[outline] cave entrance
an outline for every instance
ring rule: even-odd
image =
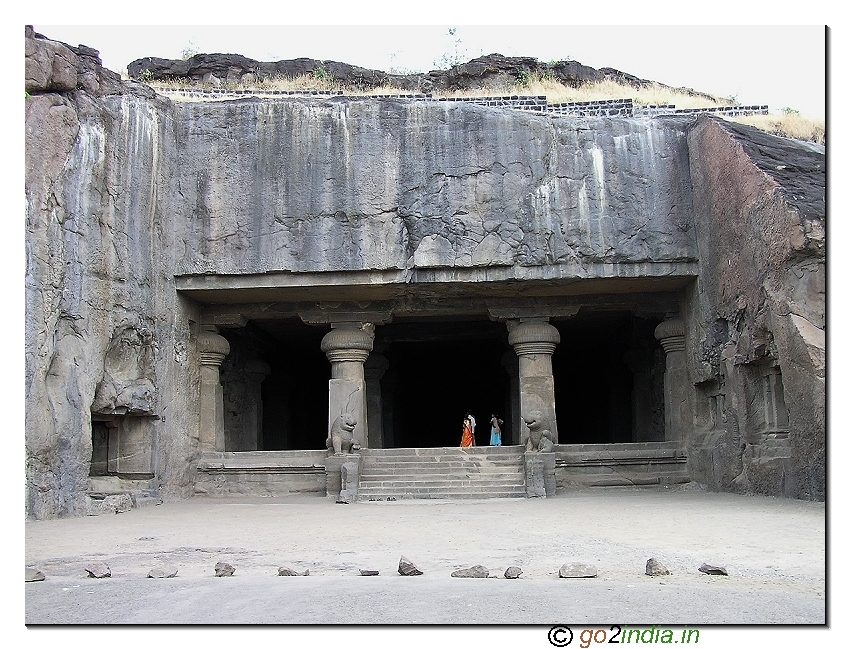
[[[476,419],[475,437],[477,446],[487,446],[490,442],[490,418],[493,413],[503,419],[502,445],[517,444],[511,425],[510,378],[503,364],[506,352],[514,354],[507,342],[507,330],[504,324],[488,321],[437,322],[394,322],[380,327],[376,337],[376,347],[387,360],[387,369],[381,381],[383,447],[388,448],[460,447],[464,414],[471,412]]]
[[[665,368],[665,353],[654,336],[654,330],[663,317],[641,317],[630,311],[582,312],[569,319],[551,321],[562,337],[552,357],[559,444],[616,443],[664,441],[664,401],[663,380]]]
[[[331,370],[325,354],[320,349],[321,340],[330,327],[307,326],[296,318],[252,321],[242,328],[224,329],[220,333],[230,342],[231,350],[221,367],[224,408],[225,451],[315,450],[324,448],[327,437],[328,385]]]

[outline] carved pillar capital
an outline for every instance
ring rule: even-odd
[[[217,333],[217,328],[213,326],[203,328],[198,337],[198,345],[199,357],[201,365],[219,367],[222,363],[224,359],[230,352],[230,344],[225,338]]]
[[[553,354],[556,346],[560,341],[560,335],[557,329],[541,317],[521,321],[510,329],[508,340],[518,356],[534,354]]]
[[[673,352],[685,350],[685,331],[684,322],[680,319],[669,319],[660,323],[655,330],[655,336],[660,342],[666,354]]]
[[[325,335],[321,342],[321,348],[331,363],[344,362],[357,362],[364,363],[372,350],[374,341],[374,327],[373,323],[346,322],[332,324],[332,330]]]

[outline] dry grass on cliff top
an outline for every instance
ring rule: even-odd
[[[433,92],[434,97],[472,97],[492,95],[518,95],[545,96],[550,104],[632,98],[637,105],[673,105],[680,109],[687,108],[701,108],[738,105],[734,98],[718,98],[708,99],[706,95],[694,95],[654,83],[642,89],[608,80],[584,85],[578,88],[566,86],[550,76],[534,74],[522,81],[489,88],[449,92]],[[258,81],[249,85],[227,83],[220,86],[221,90],[254,90],[309,91],[332,92],[344,90],[346,95],[356,96],[405,93],[410,92],[389,86],[360,91],[344,88],[331,79],[313,75],[302,75],[294,78],[280,77]],[[810,120],[791,109],[782,114],[756,115],[731,119],[779,136],[825,144],[825,124],[823,120]],[[190,87],[186,81],[165,82],[156,81],[147,83],[155,88],[177,89]],[[212,86],[193,85],[192,88],[216,89]]]

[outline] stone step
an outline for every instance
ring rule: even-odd
[[[394,480],[398,482],[417,482],[425,480],[432,482],[440,482],[464,480],[477,483],[486,482],[512,482],[518,484],[525,481],[525,473],[489,473],[485,474],[477,473],[418,473],[414,474],[398,473],[374,473],[367,475],[360,473],[360,482],[376,482],[382,480]]]
[[[453,447],[396,448],[386,449],[361,449],[360,453],[364,458],[372,456],[389,457],[396,455],[416,455],[424,457],[450,455],[509,455],[522,454],[524,447],[520,446],[478,446],[469,448]]]
[[[423,458],[412,455],[408,457],[389,458],[364,458],[360,461],[361,466],[403,465],[432,466],[520,466],[523,462],[521,457],[490,458],[486,457],[461,457]]]
[[[402,480],[409,479],[445,480],[468,479],[480,481],[491,480],[508,480],[519,481],[524,479],[524,471],[511,471],[489,472],[482,473],[470,471],[462,471],[440,472],[430,471],[376,470],[367,473],[361,471],[360,475],[361,481],[368,481],[386,479]]]
[[[375,487],[363,486],[358,490],[358,499],[381,496],[428,498],[452,498],[456,497],[475,498],[495,498],[507,496],[525,497],[525,487],[468,487],[461,488],[443,485],[438,487],[413,485],[387,485]]]
[[[358,492],[358,500],[363,501],[369,501],[370,499],[381,500],[385,500],[390,497],[396,500],[457,500],[474,499],[478,500],[496,498],[523,498],[527,496],[524,489],[520,492],[509,491],[511,492],[491,491],[486,493],[462,492],[451,492],[439,493],[427,492],[423,493],[383,492],[368,493]]]
[[[514,473],[523,471],[523,465],[519,464],[514,465],[486,466],[457,464],[453,465],[417,464],[391,463],[393,464],[377,464],[365,467],[361,466],[361,474],[366,474],[378,472],[409,473],[424,473],[443,474],[465,472],[485,475],[496,473]]]

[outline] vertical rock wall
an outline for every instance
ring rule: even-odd
[[[27,514],[37,518],[85,514],[89,508],[87,496],[93,416],[110,418],[129,434],[144,440],[142,457],[134,458],[132,474],[156,474],[155,487],[164,497],[185,495],[191,484],[187,474],[197,416],[193,414],[195,390],[189,324],[192,309],[182,304],[173,287],[173,211],[162,206],[173,187],[169,162],[174,159],[171,117],[167,105],[149,92],[133,93],[130,85],[117,94],[105,88],[110,80],[78,77],[58,85],[28,72],[28,93],[26,111],[26,425]],[[51,69],[50,56],[61,62],[78,59],[64,45],[41,39],[27,32],[27,49],[43,68]],[[189,384],[175,380],[177,370],[193,378]],[[134,440],[123,440],[123,446],[139,449]]]
[[[700,263],[700,278],[687,297],[690,350],[697,412],[706,413],[697,423],[690,456],[692,477],[714,488],[822,500],[825,493],[825,171],[823,149],[768,136],[749,128],[702,117],[689,135]]]

